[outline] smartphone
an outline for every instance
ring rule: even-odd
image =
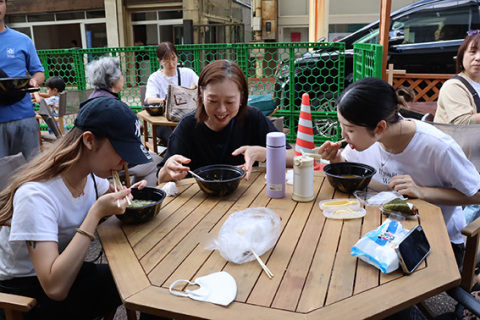
[[[399,242],[395,248],[400,261],[400,264],[404,272],[408,274],[412,273],[425,258],[429,254],[431,249],[428,241],[422,227],[419,224],[409,231],[405,237]]]

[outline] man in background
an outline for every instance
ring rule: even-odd
[[[36,120],[30,94],[26,94],[14,99],[4,99],[0,100],[0,158],[21,152],[28,161],[39,151],[40,147],[38,132],[38,123]],[[45,80],[44,69],[37,54],[35,47],[31,39],[25,35],[9,28],[5,24],[6,4],[8,0],[0,0],[0,70],[9,77],[23,77],[27,76],[27,71],[31,77],[29,85],[33,87],[39,87]]]

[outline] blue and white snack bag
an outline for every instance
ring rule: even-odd
[[[387,219],[381,226],[363,236],[352,248],[351,254],[376,267],[384,273],[389,273],[397,269],[400,265],[398,256],[394,249],[398,242],[402,240],[404,236],[408,233],[408,230],[403,228],[401,223],[398,221]]]

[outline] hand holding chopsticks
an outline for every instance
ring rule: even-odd
[[[201,177],[192,171],[190,170],[188,170],[188,174],[189,173],[194,177],[202,181],[204,181],[204,178]],[[183,165],[176,161],[177,160],[172,159],[172,160],[174,163],[175,164],[179,166],[181,166]]]
[[[273,277],[273,274],[261,259],[254,250],[253,248],[250,248],[250,252],[254,255],[257,260],[262,267],[265,272],[270,279],[274,278]]]
[[[116,192],[120,190],[122,190],[122,184],[118,175],[117,171],[112,171],[112,178],[115,191]],[[131,205],[132,203],[128,196],[126,198],[128,204]],[[120,207],[120,202],[117,198],[117,207]]]

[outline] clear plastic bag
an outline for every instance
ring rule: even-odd
[[[214,250],[218,249],[222,257],[229,261],[239,264],[255,260],[256,259],[252,252],[252,249],[260,256],[273,247],[277,241],[281,230],[281,223],[280,218],[273,210],[263,207],[249,208],[241,211],[235,212],[229,216],[221,228],[217,237],[212,239],[205,244],[206,249]]]
[[[358,190],[353,192],[354,196],[364,205],[372,207],[379,207],[384,204],[396,198],[399,198],[404,200],[408,199],[395,191],[385,191],[381,192],[369,191],[362,191]]]

